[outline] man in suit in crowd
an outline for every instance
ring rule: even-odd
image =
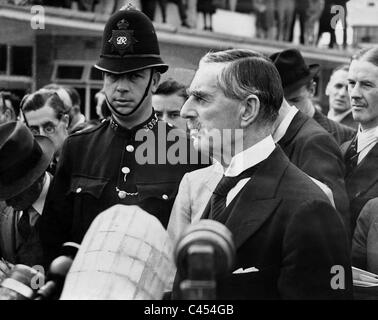
[[[223,176],[217,185],[201,218],[215,220],[224,224],[232,232],[236,249],[235,270],[245,270],[240,272],[227,274],[217,280],[217,299],[324,299],[351,298],[351,276],[348,239],[341,215],[333,208],[325,194],[316,186],[310,178],[290,162],[280,147],[276,146],[270,134],[282,103],[283,92],[279,75],[271,60],[253,51],[236,49],[207,54],[201,59],[198,70],[189,88],[189,97],[180,114],[188,120],[188,125],[196,148],[204,152],[210,152],[222,166]],[[333,290],[331,283],[331,270],[334,265],[342,266],[345,271],[345,286],[343,290]],[[178,286],[181,280],[177,277],[173,291],[173,297],[180,297]],[[259,272],[249,272],[253,266]]]
[[[355,223],[362,208],[367,201],[378,196],[378,99],[378,46],[362,50],[353,56],[348,75],[348,91],[350,97],[353,117],[359,124],[359,128],[358,132],[354,138],[342,146],[343,152],[345,149],[345,154],[346,174],[345,181],[351,207],[352,223]]]
[[[43,136],[33,136],[29,129],[20,122],[10,122],[0,126],[0,255],[6,260],[13,264],[23,264],[31,266],[42,265],[43,259],[42,250],[37,231],[38,223],[44,207],[46,197],[52,177],[46,171],[52,159],[54,152],[54,146],[50,139]]]
[[[312,101],[315,93],[316,84],[314,81],[314,77],[318,74],[320,67],[318,64],[306,65],[303,57],[297,49],[287,49],[272,55],[271,58],[274,62],[280,74],[284,91],[284,95],[289,104],[297,107],[302,112],[317,122],[328,132],[334,137],[339,145],[347,141],[353,137],[355,131],[348,127],[339,124],[329,119],[319,111],[315,107]]]
[[[337,144],[330,134],[313,119],[305,114],[314,108],[310,100],[304,98],[293,102],[296,106],[291,106],[284,100],[274,127],[273,136],[275,142],[279,144],[289,158],[291,162],[311,177],[316,179],[327,185],[332,190],[337,210],[342,214],[348,230],[350,230],[350,217],[348,197],[346,193],[344,180],[345,170],[341,152]],[[316,71],[314,67],[310,68],[306,68],[303,60],[297,50],[287,50],[281,53],[275,53],[270,57],[280,73],[284,90],[288,83],[293,82],[293,80],[284,80],[288,78],[284,72],[296,59],[303,67],[292,67],[298,80],[294,87],[300,86],[312,79]],[[334,131],[335,135],[341,137],[343,131]]]
[[[185,85],[176,81],[172,79],[168,79],[160,84],[157,89],[154,93],[152,97],[152,104],[154,108],[156,114],[159,119],[173,125],[177,128],[181,129],[186,132],[187,131],[186,120],[181,117],[180,114],[181,109],[187,98],[186,87]]]
[[[56,166],[62,151],[63,144],[68,136],[69,118],[69,111],[60,95],[55,90],[43,88],[24,97],[22,103],[22,109],[25,122],[34,135],[42,135],[48,137],[53,142],[55,150],[53,160],[48,171],[55,175]]]
[[[349,65],[342,65],[333,70],[326,88],[326,94],[329,98],[329,110],[327,116],[329,119],[357,130],[358,124],[353,118],[348,91],[348,79]]]
[[[350,221],[349,202],[345,187],[344,178],[345,173],[342,155],[339,148],[328,132],[312,119],[293,106],[290,106],[284,98],[278,116],[273,127],[272,134],[274,140],[282,149],[291,162],[312,178],[321,188],[342,215],[348,231],[350,231]],[[221,165],[215,161],[215,164],[203,170],[199,170],[186,174],[181,181],[179,192],[173,207],[168,229],[173,239],[176,240],[188,224],[198,221],[216,185],[221,179],[223,172]],[[275,55],[272,60],[276,62]]]

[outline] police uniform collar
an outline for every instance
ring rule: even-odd
[[[143,129],[147,131],[152,130],[158,122],[158,119],[154,111],[154,109],[151,115],[147,120],[136,126],[131,129],[124,128],[124,127],[119,124],[113,116],[110,119],[110,126],[115,132],[128,135],[134,135],[139,129]]]

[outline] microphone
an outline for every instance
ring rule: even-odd
[[[38,287],[33,288],[33,284],[37,283],[39,279],[45,279],[43,274],[28,266],[20,264],[18,264],[13,267],[9,273],[8,277],[3,280],[0,285],[0,300],[31,300],[35,297]]]
[[[184,280],[179,285],[182,300],[212,300],[216,299],[216,280],[230,271],[234,263],[235,249],[231,233],[229,229],[222,224],[214,220],[202,219],[198,223],[188,226],[177,243],[174,252],[179,278]]]
[[[83,299],[96,300],[141,300],[161,300],[165,292],[173,282],[175,267],[173,259],[173,246],[167,232],[158,219],[137,206],[116,205],[97,215],[84,237],[79,250],[67,275],[62,294],[60,300],[79,300]]]
[[[67,242],[62,245],[61,251],[61,255],[54,259],[50,265],[47,278],[48,281],[38,290],[35,300],[57,300],[61,294],[66,276],[69,271],[75,257],[80,247],[77,243],[71,242]]]

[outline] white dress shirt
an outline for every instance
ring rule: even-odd
[[[357,134],[357,152],[359,153],[358,158],[357,164],[359,164],[366,156],[375,145],[378,141],[378,127],[376,127],[362,131],[361,126]]]
[[[238,175],[249,168],[254,166],[261,162],[269,157],[276,147],[271,134],[259,142],[247,149],[235,155],[231,160],[230,164],[224,172],[224,176],[234,177]],[[245,185],[251,178],[246,178],[239,181],[229,192],[226,199],[226,206],[228,206],[235,197]]]

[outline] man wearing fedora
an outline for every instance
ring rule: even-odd
[[[102,51],[99,62],[94,66],[104,73],[104,94],[111,117],[94,128],[69,136],[65,141],[52,186],[48,195],[45,209],[42,218],[40,232],[47,264],[56,256],[62,243],[69,241],[80,243],[93,220],[99,213],[116,204],[137,205],[157,217],[164,227],[167,226],[171,210],[181,178],[185,173],[202,167],[200,155],[192,165],[190,155],[196,152],[186,134],[165,122],[159,121],[152,107],[152,95],[157,89],[161,74],[167,71],[168,67],[160,56],[158,40],[152,23],[145,14],[129,6],[113,14],[105,25]],[[178,137],[184,142],[186,154],[181,154],[179,162],[171,163],[167,154]],[[151,156],[146,163],[141,157],[143,148]],[[208,157],[203,163],[210,163]],[[175,141],[166,137],[176,137]]]
[[[55,147],[49,138],[42,136],[34,136],[26,126],[20,122],[10,122],[0,126],[0,257],[13,264],[23,264],[31,266],[42,264],[43,260],[42,250],[37,230],[40,219],[44,206],[51,179],[52,178],[46,171],[53,157]]]
[[[342,157],[340,149],[336,142],[329,133],[308,115],[309,109],[314,107],[307,102],[303,105],[299,102],[299,107],[290,105],[284,98],[277,120],[274,127],[273,136],[275,142],[279,144],[289,158],[291,162],[311,177],[316,179],[328,186],[332,191],[337,210],[341,213],[344,219],[347,230],[350,230],[350,222],[349,203],[345,188],[344,177],[345,171]],[[270,57],[279,71],[284,90],[285,95],[287,86],[286,74],[289,70],[288,65],[291,65],[293,61],[301,57],[300,52],[294,49],[290,49],[274,54]],[[313,72],[308,71],[306,78],[309,81]],[[296,69],[292,64],[291,68]]]
[[[316,64],[306,65],[304,58],[297,49],[287,49],[272,55],[271,58],[274,62],[280,74],[284,90],[284,95],[286,100],[308,116],[317,122],[328,132],[333,136],[339,145],[349,140],[354,136],[355,132],[352,128],[347,127],[329,119],[318,110],[315,107],[312,101],[316,88],[316,84],[314,80],[320,69],[320,65]]]

